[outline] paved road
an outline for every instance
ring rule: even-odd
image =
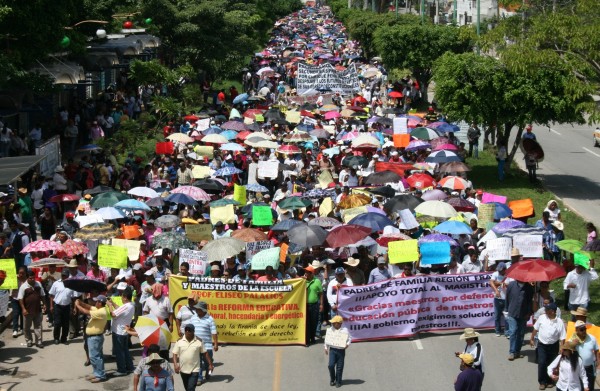
[[[454,358],[453,352],[463,349],[457,333],[443,334],[423,334],[417,339],[355,343],[351,345],[346,356],[343,389],[352,390],[366,389],[379,390],[397,389],[412,390],[450,390],[458,371],[458,359]],[[212,380],[197,389],[201,390],[238,390],[285,391],[330,390],[325,356],[321,344],[307,348],[295,346],[278,347],[258,346],[223,346],[216,355],[216,366]],[[20,346],[24,337],[13,339],[8,329],[1,336],[6,345],[0,348],[0,387],[12,391],[42,390],[46,391],[95,390],[132,390],[131,376],[112,379],[100,384],[92,384],[85,381],[84,377],[91,373],[90,367],[83,367],[84,354],[80,338],[69,345],[48,345],[42,350]],[[498,338],[492,333],[484,333],[480,339],[484,348],[486,372],[484,387],[485,391],[526,390],[537,389],[536,373],[537,367],[532,361],[533,351],[527,347],[522,350],[526,357],[512,362],[507,361],[508,342],[504,337]],[[112,372],[117,367],[113,360],[106,364],[107,372]],[[182,390],[181,380],[176,377],[176,390]],[[110,342],[105,342],[105,354],[110,354]],[[47,340],[52,337],[47,330],[44,335]],[[139,360],[139,351],[135,351],[135,360]]]
[[[572,209],[589,221],[593,222],[598,226],[600,222],[600,204],[598,200],[600,193],[600,148],[594,147],[592,135],[595,128],[585,125],[555,124],[550,127],[534,126],[533,130],[545,153],[545,159],[540,164],[538,175],[544,182],[547,188],[558,196]],[[523,155],[519,151],[515,157],[520,166],[524,167]],[[513,136],[509,145],[513,143],[515,130],[513,130]]]

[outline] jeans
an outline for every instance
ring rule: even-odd
[[[205,355],[201,353],[200,355],[201,363],[201,368],[200,372],[198,376],[198,379],[202,381],[205,377],[208,380],[209,363],[205,360]],[[207,349],[207,352],[211,360],[212,363],[213,360],[213,356],[214,352],[213,349]],[[204,377],[203,377],[202,373],[204,370]]]
[[[544,344],[539,341],[536,350],[537,354],[538,366],[538,384],[545,385],[551,384],[554,382],[550,378],[547,373],[547,369],[550,363],[555,359],[558,354],[559,350],[559,343],[558,341],[552,344]]]
[[[588,380],[588,387],[589,391],[594,391],[596,377],[595,373],[595,369],[593,365],[589,366],[584,367]],[[585,384],[584,386],[581,388],[585,388]]]
[[[505,306],[505,299],[494,298],[494,310],[495,332],[497,334],[501,334],[502,326],[502,322],[503,313]],[[506,318],[504,322],[505,335],[508,335],[508,330]]]
[[[505,177],[505,160],[498,160],[498,177],[500,181],[503,181]]]
[[[89,351],[90,361],[93,368],[93,375],[97,378],[104,380],[106,376],[104,369],[103,344],[104,340],[104,336],[102,334],[96,335],[88,336],[87,343]]]
[[[523,342],[527,320],[527,318],[514,318],[507,315],[506,320],[509,326],[510,345],[509,352],[511,354],[519,354],[521,350]]]
[[[330,375],[330,382],[334,382],[341,385],[345,356],[345,350],[331,347],[329,349],[329,360],[328,367]]]
[[[13,314],[12,322],[12,326],[13,332],[23,328],[23,324],[24,322],[22,310],[21,308],[18,300],[11,298],[11,306]]]
[[[195,391],[196,387],[199,377],[199,373],[195,372],[188,374],[182,372],[180,373],[184,389],[186,391]]]
[[[306,332],[306,344],[313,343],[315,342],[315,338],[319,316],[319,309],[321,303],[317,302],[313,304],[308,304]]]
[[[129,343],[128,335],[119,335],[113,332],[112,336],[112,340],[114,353],[116,357],[117,367],[117,371],[121,373],[125,373],[130,372],[134,370],[133,361],[129,350],[128,341]]]
[[[54,328],[53,332],[54,340],[59,340],[63,343],[67,341],[67,336],[69,329],[70,305],[61,306],[63,305],[54,304]]]

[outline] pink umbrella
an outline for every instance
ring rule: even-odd
[[[276,153],[277,152],[285,154],[294,154],[301,153],[301,149],[294,145],[283,145],[276,149]]]
[[[359,133],[357,132],[350,132],[348,133],[342,137],[342,140],[347,141],[353,140],[359,136]]]
[[[79,254],[87,254],[89,251],[88,247],[82,242],[77,242],[71,239],[69,239],[60,245],[59,249],[57,250],[55,254],[58,258],[69,257],[71,258]]]
[[[445,143],[446,144],[441,144],[436,146],[434,149],[434,151],[445,150],[449,150],[454,151],[458,150],[458,147],[453,144]]]
[[[191,197],[197,201],[210,201],[210,196],[203,190],[197,187],[191,186],[181,186],[176,188],[171,191],[172,194],[183,194],[187,195]]]
[[[330,111],[325,113],[324,118],[325,120],[329,120],[339,118],[341,117],[341,114],[339,112],[335,111]]]
[[[21,253],[36,252],[40,251],[42,252],[49,251],[53,251],[57,250],[61,248],[61,244],[59,242],[47,240],[38,240],[33,242],[32,242],[25,246],[21,251]]]
[[[228,121],[221,125],[221,129],[230,130],[241,131],[248,130],[247,126],[242,122],[236,121]]]
[[[444,191],[436,189],[432,189],[434,190],[429,190],[423,193],[421,197],[423,200],[427,201],[440,200],[444,200],[449,197],[448,196]]]

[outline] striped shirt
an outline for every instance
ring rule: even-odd
[[[193,324],[195,328],[195,336],[201,340],[207,350],[213,350],[213,341],[212,336],[217,334],[217,329],[214,320],[211,316],[207,314],[201,318],[196,314],[190,318],[189,323]]]

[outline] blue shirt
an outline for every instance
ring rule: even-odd
[[[368,281],[368,284],[380,282],[392,278],[391,274],[387,268],[385,268],[382,270],[378,269],[380,268],[374,268],[370,273]]]
[[[598,344],[594,336],[587,334],[586,338],[584,342],[577,345],[577,351],[583,362],[583,365],[587,367],[588,366],[595,365],[596,358],[596,354],[595,352],[599,350]]]
[[[216,325],[213,318],[208,314],[201,318],[196,314],[187,322],[193,324],[195,328],[195,336],[202,340],[207,350],[213,350],[213,342],[212,335],[217,335],[217,330]]]
[[[160,372],[157,375],[149,373],[149,369],[144,370],[141,376],[139,384],[139,391],[174,391],[174,387],[173,380],[170,374],[166,370],[161,368]],[[154,385],[155,381],[155,377],[158,377],[158,385]]]

